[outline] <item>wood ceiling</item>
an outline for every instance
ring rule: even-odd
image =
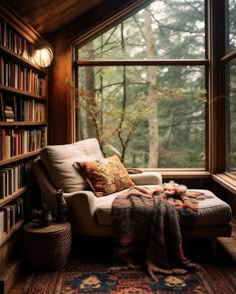
[[[94,8],[106,0],[38,0],[34,1],[30,0],[7,0],[8,4],[28,23],[38,31],[41,35],[46,35],[58,30],[63,27],[90,10]]]

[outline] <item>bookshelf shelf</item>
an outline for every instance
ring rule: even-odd
[[[12,59],[16,62],[35,70],[36,71],[44,75],[46,75],[46,71],[45,70],[34,63],[15,53],[11,50],[8,49],[2,45],[0,45],[0,52],[4,55],[11,58]]]
[[[42,96],[30,93],[26,91],[20,90],[9,86],[1,85],[0,83],[0,91],[8,92],[9,93],[16,94],[27,97],[29,100],[30,98],[44,101],[48,100],[47,99],[47,98]]]
[[[5,243],[11,238],[13,234],[17,232],[23,225],[24,223],[24,219],[22,219],[18,221],[11,229],[10,233],[3,235],[0,239],[0,248],[2,247],[4,243]]]
[[[40,36],[35,30],[23,21],[17,13],[11,10],[5,2],[0,4],[0,292],[5,294],[12,284],[17,275],[18,267],[11,264],[21,231],[20,229],[24,223],[24,219],[29,215],[28,198],[31,192],[28,185],[29,174],[31,170],[31,162],[39,153],[42,148],[47,145],[47,124],[48,117],[47,113],[48,95],[48,70],[40,67],[34,63],[33,56],[34,50],[40,45],[49,45],[47,41]],[[6,273],[11,273],[11,280],[7,277]],[[13,264],[18,264],[19,259]]]
[[[19,196],[26,192],[27,191],[27,187],[26,186],[19,188],[17,191],[12,194],[8,196],[3,199],[0,199],[0,207],[1,207],[7,204],[18,197]]]
[[[40,149],[37,150],[16,156],[12,157],[8,159],[2,160],[0,162],[0,166],[2,166],[13,163],[19,161],[30,158],[31,157],[35,156],[39,154]]]
[[[22,121],[18,121],[10,122],[0,121],[0,127],[13,126],[45,126],[48,124],[44,121],[45,122],[34,122]]]

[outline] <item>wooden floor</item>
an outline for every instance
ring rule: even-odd
[[[225,250],[232,258],[236,263],[236,218],[234,218],[231,223],[232,225],[232,233],[231,238],[218,238],[219,243],[220,243]]]
[[[236,262],[236,220],[235,218],[232,222],[232,228],[233,226],[232,235],[230,238],[218,238],[219,245],[223,248],[230,257],[230,258]],[[23,275],[15,284],[12,288],[8,293],[9,294],[23,294],[24,292],[24,287],[27,276]]]

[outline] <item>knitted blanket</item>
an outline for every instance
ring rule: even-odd
[[[170,274],[173,273],[186,273],[186,269],[194,268],[197,266],[191,263],[184,255],[182,247],[182,240],[179,223],[179,214],[192,214],[197,212],[197,202],[188,200],[184,197],[179,199],[169,198],[163,193],[158,190],[149,190],[145,188],[133,187],[127,193],[118,195],[113,201],[112,210],[112,220],[114,236],[114,257],[115,261],[122,265],[131,267],[138,265],[145,266],[148,272],[155,281],[155,272]]]

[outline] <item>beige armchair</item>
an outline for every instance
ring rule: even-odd
[[[69,220],[72,226],[72,230],[74,234],[90,236],[112,236],[112,202],[118,193],[125,192],[125,190],[120,191],[101,197],[96,197],[88,183],[78,170],[74,166],[75,162],[99,160],[103,160],[103,156],[97,140],[93,138],[70,144],[49,146],[42,149],[39,157],[33,162],[33,169],[42,194],[42,198],[55,216],[57,212],[56,199],[56,193],[58,189],[62,189],[69,209]],[[205,200],[199,202],[198,214],[192,217],[188,216],[181,220],[181,224],[182,234],[189,237],[205,237],[214,239],[217,237],[227,237],[231,235],[231,229],[230,222],[232,214],[230,206],[228,204],[208,190],[195,190],[207,195]],[[162,184],[162,175],[158,172],[144,172],[140,174],[130,175],[135,185],[152,188],[157,185]]]
[[[33,170],[41,191],[42,198],[55,216],[57,212],[56,199],[56,193],[58,189],[63,189],[65,199],[68,205],[69,213],[68,213],[72,228],[74,234],[93,236],[111,236],[112,232],[112,221],[111,212],[112,202],[116,195],[124,191],[120,191],[101,197],[96,197],[90,188],[87,182],[84,178],[73,165],[78,161],[95,160],[104,159],[98,143],[97,139],[93,138],[70,144],[49,146],[42,149],[38,158],[34,160],[33,166]],[[134,184],[149,187],[155,186],[162,183],[162,175],[158,172],[145,172],[138,174],[130,175]]]

